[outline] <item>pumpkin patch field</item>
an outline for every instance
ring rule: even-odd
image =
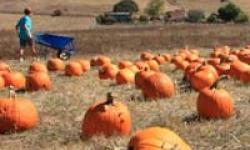
[[[76,55],[66,62],[55,58],[42,59],[36,63],[28,59],[21,63],[15,60],[1,60],[0,67],[0,150],[38,150],[42,149],[75,150],[79,149],[94,150],[168,150],[172,149],[189,150],[246,150],[250,148],[250,47],[246,46],[238,48],[234,48],[227,46],[223,46],[207,49],[201,48],[193,49],[188,47],[168,50],[153,50],[131,51],[116,53]]]

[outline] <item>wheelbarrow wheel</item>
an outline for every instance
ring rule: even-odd
[[[66,60],[70,59],[70,54],[64,51],[58,51],[58,55],[57,53],[58,58],[63,59],[61,60]]]

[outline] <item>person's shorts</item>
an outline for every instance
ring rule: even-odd
[[[21,48],[25,48],[27,45],[31,47],[35,46],[34,45],[34,40],[32,39],[27,39],[23,40],[25,39],[20,39],[20,46]]]

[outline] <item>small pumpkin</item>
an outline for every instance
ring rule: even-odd
[[[12,86],[16,89],[24,89],[26,85],[26,79],[24,75],[20,72],[13,71],[13,72],[6,73],[2,75],[5,81],[5,86]]]
[[[8,64],[4,62],[0,62],[0,71],[10,71],[11,70],[9,65]]]
[[[119,135],[126,136],[130,134],[131,130],[132,123],[131,122],[131,116],[129,111],[127,107],[122,103],[114,100],[114,96],[111,92],[107,94],[107,99],[104,101],[99,101],[93,104],[87,111],[82,122],[82,136],[87,137],[91,137],[95,135],[101,135],[101,134],[106,136]]]
[[[228,75],[231,65],[230,63],[223,63],[221,64],[215,66],[215,67],[219,75],[219,76],[224,75]]]
[[[150,127],[143,130],[137,131],[137,132],[130,140],[128,146],[128,150],[191,150],[190,146],[184,141],[176,134],[172,131],[166,128],[158,127]]]
[[[43,72],[47,73],[48,72],[46,66],[44,64],[37,62],[33,62],[29,67],[29,73],[39,72]]]
[[[166,62],[171,62],[172,60],[172,56],[169,54],[163,54],[162,56],[164,57]]]
[[[133,63],[129,61],[125,60],[121,60],[123,61],[118,62],[118,65],[119,69],[123,69],[133,65]]]
[[[151,53],[147,51],[143,52],[142,52],[140,56],[140,59],[144,61],[152,60],[154,57],[155,56]]]
[[[197,62],[193,62],[191,63],[186,67],[184,76],[187,81],[190,81],[191,77],[202,64]]]
[[[150,99],[165,98],[169,98],[173,96],[175,92],[175,88],[174,84],[170,78],[167,75],[160,72],[156,72],[146,78],[144,81],[142,88],[143,93],[145,98]]]
[[[234,111],[234,107],[232,99],[230,95],[226,90],[222,89],[203,89],[199,94],[197,102],[197,110],[200,116],[206,118],[228,118],[233,115]]]
[[[202,90],[206,88],[210,88],[216,81],[216,79],[212,72],[206,71],[201,71],[194,73],[191,77],[191,85],[194,89],[198,91]]]
[[[19,132],[30,129],[34,127],[38,124],[39,119],[37,111],[34,105],[30,100],[22,98],[18,98],[14,97],[16,98],[0,98],[0,133],[3,134],[7,132]]]
[[[82,59],[83,60],[78,60],[78,62],[81,66],[82,67],[82,71],[85,72],[89,71],[91,66],[90,63],[90,61]]]
[[[246,71],[242,73],[241,73],[240,77],[240,81],[245,84],[250,83],[250,69]]]
[[[111,80],[115,79],[116,75],[117,74],[119,70],[117,66],[116,65],[108,64],[110,65],[105,65],[100,68],[99,71],[99,78],[102,80],[113,79]]]
[[[134,83],[135,73],[131,71],[132,70],[126,68],[126,69],[119,70],[117,74],[116,75],[116,83],[119,85],[123,84]]]
[[[165,64],[166,63],[165,59],[162,55],[158,54],[160,55],[155,56],[153,59],[160,65]]]
[[[232,62],[230,67],[229,74],[230,76],[235,78],[240,79],[240,75],[244,72],[250,69],[250,66],[247,64],[239,60],[234,61]]]
[[[136,65],[138,69],[141,70],[145,70],[146,68],[149,69],[150,68],[148,64],[144,61],[142,61],[138,60],[140,61],[135,61],[134,63],[135,67]]]
[[[27,75],[26,80],[26,89],[30,91],[46,90],[50,90],[52,85],[51,79],[50,78],[48,74],[43,72],[37,72]]]
[[[48,70],[51,71],[63,71],[65,69],[65,65],[63,61],[61,59],[57,58],[53,58],[49,60],[48,59],[47,66]]]
[[[106,64],[111,64],[111,59],[110,58],[106,56],[101,55],[97,57],[96,61],[96,65],[98,66],[102,66]]]
[[[221,63],[221,59],[219,58],[209,58],[208,60],[207,58],[207,63],[213,66],[219,65]]]
[[[72,62],[74,61],[70,62],[66,65],[65,70],[65,75],[68,76],[79,76],[83,73],[82,66],[81,67],[80,63],[76,62]]]
[[[150,61],[146,61],[150,69],[151,70],[156,71],[160,71],[160,68],[158,63],[154,60],[148,60]]]
[[[137,88],[143,88],[145,85],[145,83],[144,83],[147,77],[148,77],[154,73],[155,72],[148,69],[146,69],[141,71],[140,71],[135,74],[135,84]]]

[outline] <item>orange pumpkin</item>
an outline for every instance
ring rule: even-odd
[[[201,63],[193,62],[191,63],[186,67],[184,76],[187,81],[190,81],[191,77],[202,64]]]
[[[207,63],[213,66],[219,65],[221,63],[221,59],[219,58],[209,58],[208,60],[207,58]]]
[[[90,61],[86,60],[78,60],[78,63],[81,65],[83,73],[84,72],[86,72],[90,70]]]
[[[128,69],[122,69],[121,71],[120,69],[116,75],[116,83],[119,85],[123,84],[134,83],[135,73]]]
[[[158,54],[160,55],[154,57],[153,59],[160,65],[165,64],[166,63],[165,59],[162,55]]]
[[[149,69],[150,68],[148,64],[144,61],[142,61],[138,60],[140,61],[135,61],[134,63],[135,67],[136,65],[138,69],[141,70],[145,70],[146,68]]]
[[[27,75],[26,80],[26,86],[27,90],[31,91],[46,90],[50,90],[52,85],[51,79],[50,78],[48,74],[43,72],[38,72],[34,73]]]
[[[174,84],[170,78],[167,75],[160,72],[156,72],[146,78],[144,81],[142,88],[143,93],[145,98],[150,99],[165,98],[169,98],[173,96],[175,92],[175,88]]]
[[[219,76],[224,75],[228,75],[229,69],[230,71],[231,64],[229,63],[223,63],[221,64],[215,66],[215,67],[219,75]]]
[[[246,71],[242,73],[241,73],[240,77],[240,81],[244,83],[245,84],[250,83],[250,69]]]
[[[9,65],[4,62],[0,62],[0,71],[10,71],[10,69]]]
[[[96,60],[96,65],[98,66],[102,66],[106,64],[111,64],[111,59],[109,57],[101,55],[102,56],[98,56]]]
[[[188,62],[192,62],[198,59],[199,57],[197,55],[193,54],[188,54],[190,55],[187,55],[186,59]]]
[[[31,101],[23,98],[0,98],[0,133],[2,134],[8,132],[18,132],[33,128],[34,127],[38,124],[39,119],[38,114],[35,107]]]
[[[0,89],[4,88],[5,86],[5,81],[3,77],[1,75],[0,78]]]
[[[14,87],[16,89],[21,89],[25,88],[26,82],[25,76],[22,73],[18,72],[8,72],[10,73],[6,73],[2,75],[5,81],[5,86],[10,86],[10,85]]]
[[[166,128],[158,127],[151,127],[143,130],[139,131],[131,138],[129,143],[128,146],[128,150],[191,150],[190,146],[183,141],[179,136],[172,131]]]
[[[202,90],[206,88],[209,88],[217,81],[218,77],[216,76],[215,75],[212,71],[206,70],[199,70],[198,68],[198,72],[197,70],[192,76],[191,74],[190,82],[191,80],[191,85],[194,89],[198,91]]]
[[[233,104],[232,99],[228,92],[223,89],[206,89],[202,91],[199,94],[197,102],[197,110],[200,116],[206,118],[228,118],[233,115],[234,111],[234,107]]]
[[[83,73],[82,66],[81,67],[80,63],[76,62],[70,62],[66,65],[65,70],[65,75],[68,76],[79,76]]]
[[[47,69],[45,65],[38,62],[33,62],[29,67],[29,73],[39,72],[43,72],[47,73]]]
[[[241,61],[237,60],[233,62],[232,61],[231,66],[229,71],[229,75],[232,77],[236,77],[235,78],[239,79],[241,74],[246,71],[250,69],[250,66],[247,64]]]
[[[116,75],[117,74],[119,70],[117,66],[116,65],[108,64],[110,65],[105,65],[100,68],[99,71],[99,77],[101,80],[114,79],[115,79]]]
[[[120,69],[124,69],[128,67],[133,65],[133,63],[129,61],[125,60],[121,61],[118,63],[119,70]]]
[[[162,56],[164,57],[166,62],[171,62],[172,60],[172,56],[169,54],[163,54]]]
[[[111,93],[107,93],[107,99],[104,101],[99,101],[93,104],[87,111],[83,120],[82,125],[82,136],[87,137],[91,137],[95,135],[99,135],[101,134],[106,136],[119,135],[126,136],[130,134],[131,130],[131,116],[129,111],[127,107],[123,104],[121,102],[115,101]]]
[[[48,60],[47,65],[48,70],[51,71],[63,71],[65,68],[65,64],[64,63],[61,59],[55,58],[51,58],[53,59]]]
[[[158,63],[154,60],[148,60],[150,61],[146,61],[149,66],[150,69],[154,71],[160,71],[160,68]]]
[[[142,53],[141,54],[140,56],[141,60],[145,61],[152,60],[154,57],[155,56],[151,53],[147,51],[146,51]]]
[[[130,66],[129,66],[126,68],[132,71],[132,72],[136,73],[140,70],[136,67],[138,66],[132,65]]]
[[[146,69],[141,71],[140,71],[135,74],[135,84],[137,88],[143,88],[145,83],[144,83],[147,77],[148,77],[154,73],[155,72],[148,69]]]

